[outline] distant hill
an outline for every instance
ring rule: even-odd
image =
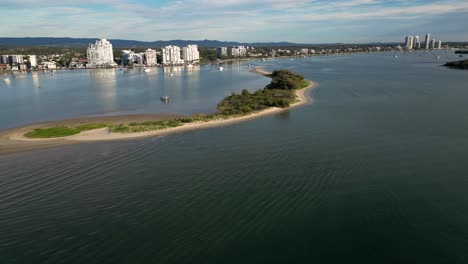
[[[141,47],[145,48],[154,47],[159,47],[169,45],[185,46],[191,44],[196,44],[201,47],[235,46],[234,45],[254,46],[258,47],[265,46],[271,47],[300,46],[305,44],[299,44],[287,42],[276,42],[254,43],[247,43],[211,40],[179,40],[157,41],[150,42],[131,40],[109,39],[114,47]],[[85,47],[90,43],[94,43],[98,38],[62,38],[40,37],[25,37],[23,38],[0,38],[0,46],[16,46],[14,47],[22,46],[26,47],[37,46],[72,47]]]

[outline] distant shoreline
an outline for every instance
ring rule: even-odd
[[[319,85],[311,80],[310,85],[304,88],[295,91],[298,101],[285,108],[273,107],[247,115],[225,119],[218,119],[207,121],[200,121],[192,123],[188,123],[181,126],[153,131],[126,133],[109,132],[109,128],[101,128],[82,132],[78,134],[66,137],[45,139],[43,138],[27,138],[23,135],[34,128],[58,125],[64,125],[74,123],[81,123],[88,120],[85,118],[72,119],[25,126],[25,127],[8,130],[0,133],[0,154],[11,153],[30,150],[84,142],[125,140],[164,135],[194,130],[223,126],[246,121],[268,115],[275,114],[312,102],[312,100],[306,93]],[[88,118],[95,122],[103,122],[124,123],[129,121],[134,122],[140,120],[161,120],[168,119],[175,116],[163,115],[140,115],[138,116],[126,115],[125,116],[99,117]],[[250,71],[253,73],[264,75],[271,74],[259,67],[255,67]]]

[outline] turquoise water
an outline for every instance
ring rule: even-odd
[[[315,103],[280,114],[224,127],[138,140],[82,144],[0,157],[0,263],[325,263],[468,263],[468,185],[466,156],[468,152],[467,72],[440,67],[440,63],[453,57],[450,53],[441,52],[439,61],[430,53],[394,53],[383,53],[254,62],[268,69],[289,68],[319,82],[320,86],[312,92]],[[244,80],[236,80],[240,86],[252,87],[265,81],[247,73],[248,66],[235,67],[232,75]],[[198,109],[182,107],[182,113],[214,107],[214,100]],[[200,80],[205,76],[201,69]]]

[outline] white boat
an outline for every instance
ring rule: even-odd
[[[264,58],[262,58],[262,61],[266,61],[266,59]]]
[[[162,96],[160,97],[161,101],[166,102],[170,101],[169,100],[169,96]]]
[[[170,73],[171,78],[173,75],[173,73]]]
[[[3,81],[3,82],[8,83],[12,82],[11,81],[9,78],[5,78]]]
[[[440,59],[440,56],[435,57],[438,59]]]
[[[149,68],[145,68],[144,72],[147,73],[151,72],[151,69]]]
[[[399,56],[395,55],[394,54],[394,58],[397,58]]]
[[[221,66],[219,67],[218,68],[219,71],[223,71],[225,69]]]

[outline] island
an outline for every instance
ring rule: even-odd
[[[128,139],[142,137],[163,135],[197,129],[226,125],[248,120],[262,116],[277,113],[312,101],[306,94],[306,91],[317,86],[314,82],[304,79],[304,76],[287,70],[276,70],[270,73],[256,67],[250,71],[271,78],[271,82],[262,89],[252,92],[243,89],[239,94],[234,93],[220,101],[217,105],[216,112],[209,114],[199,114],[188,116],[163,116],[153,115],[110,117],[101,117],[70,120],[65,120],[28,126],[7,131],[0,132],[0,145],[9,152],[16,152],[18,145],[25,150],[82,142]]]
[[[468,60],[459,60],[461,61],[457,61],[447,62],[447,63],[442,66],[445,66],[450,68],[459,69],[463,69],[468,70]]]

